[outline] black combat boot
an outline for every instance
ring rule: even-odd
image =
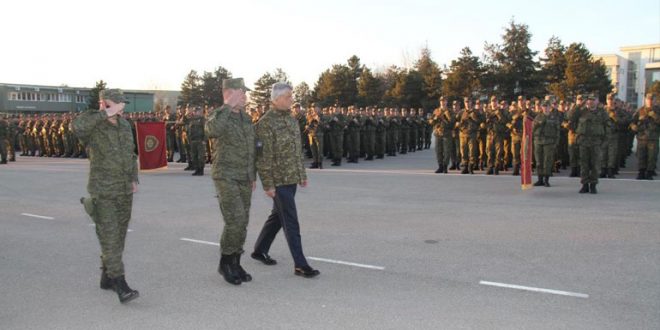
[[[514,167],[512,175],[515,176],[519,176],[520,174],[520,165],[514,165]]]
[[[499,175],[500,167],[495,167],[494,171],[494,175]]]
[[[639,169],[638,175],[636,179],[639,180],[645,180],[646,178],[646,169]]]
[[[489,167],[487,172],[486,175],[493,175],[494,173],[494,169],[493,167]]]
[[[312,169],[316,169],[319,168],[318,163],[316,162],[312,162],[311,166],[308,168]]]
[[[550,187],[549,180],[549,176],[545,176],[544,179],[544,186],[546,187]]]
[[[190,171],[194,170],[193,166],[189,164],[184,170],[185,171]]]
[[[459,169],[457,165],[456,164],[452,164],[452,166],[448,169],[451,170],[457,170]]]
[[[461,174],[467,174],[469,173],[468,166],[466,165],[464,166],[463,167],[463,168],[461,172]]]
[[[367,161],[372,161],[374,159],[373,155],[370,155],[364,159]]]
[[[472,174],[470,175],[474,174],[474,168],[477,166],[473,165],[469,165],[471,166],[468,166],[469,170],[469,174]]]
[[[652,171],[648,171],[646,174],[646,180],[653,180],[654,172]]]
[[[252,280],[252,276],[244,270],[240,264],[241,253],[237,253],[233,255],[233,263],[235,266],[237,270],[239,277],[242,282],[249,282]]]
[[[583,183],[581,190],[578,192],[582,194],[584,193],[588,193],[589,191],[589,185],[585,183],[584,185]]]
[[[444,169],[444,165],[443,164],[439,164],[439,165],[438,169],[434,172],[437,173],[442,173],[444,172],[443,167]]]
[[[114,290],[115,290],[118,296],[120,303],[124,303],[132,300],[139,297],[139,292],[130,288],[126,282],[123,275],[113,279]]]
[[[577,171],[577,167],[571,167],[571,171],[569,177],[577,177],[578,175]]]
[[[100,282],[100,288],[106,290],[114,289],[113,288],[113,282],[111,278],[107,275],[107,269],[103,266],[102,265],[101,270],[102,270]]]
[[[538,178],[537,182],[534,183],[533,186],[544,186],[544,177],[539,175]]]
[[[650,174],[653,176],[657,176],[657,174],[655,170],[651,171],[650,170]]]
[[[242,281],[235,266],[232,263],[233,259],[233,255],[226,255],[222,254],[221,257],[219,266],[218,271],[224,278],[228,283],[236,285],[240,285]]]
[[[318,163],[318,167],[319,169],[323,169],[323,165],[322,161]]]
[[[592,194],[597,194],[596,183],[593,183],[589,184],[589,192]]]
[[[195,169],[195,170],[192,174],[192,176],[197,176],[201,175],[199,173],[199,169]]]
[[[4,160],[0,160],[0,164],[7,164],[7,160],[6,159]]]
[[[602,168],[600,173],[599,178],[606,178],[607,176],[607,172],[606,168]]]
[[[608,168],[607,171],[607,178],[609,178],[614,179],[615,177],[615,169],[613,168]]]

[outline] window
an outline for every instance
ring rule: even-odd
[[[8,98],[9,100],[14,101],[18,100],[18,93],[16,92],[10,92]]]

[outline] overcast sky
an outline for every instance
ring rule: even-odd
[[[572,42],[583,42],[595,54],[617,54],[621,46],[660,43],[660,0],[540,1],[457,1],[389,0],[367,1],[352,0],[312,1],[293,0],[179,1],[167,4],[163,1],[102,1],[44,0],[28,1],[9,0],[2,4],[2,47],[0,53],[0,82],[89,87],[102,78],[111,87],[129,89],[159,89],[178,90],[183,79],[190,70],[211,71],[218,66],[226,67],[236,77],[244,77],[249,87],[265,72],[281,67],[296,85],[304,80],[312,87],[322,71],[334,64],[343,63],[354,53],[369,67],[379,69],[392,65],[409,66],[415,61],[421,48],[428,45],[436,62],[447,66],[466,45],[476,54],[482,54],[484,42],[498,43],[510,19],[529,25],[533,49],[542,52],[551,36],[556,34],[566,46]]]

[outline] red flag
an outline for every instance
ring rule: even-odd
[[[166,145],[165,122],[138,122],[136,125],[138,144],[140,169],[142,170],[155,169],[167,166],[166,149]]]
[[[532,187],[532,169],[533,147],[533,120],[529,116],[525,115],[523,122],[523,134],[521,144],[521,149],[520,153],[521,157],[521,173],[520,171],[521,179],[522,189],[526,190]]]

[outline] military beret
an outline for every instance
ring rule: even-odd
[[[101,90],[100,92],[100,96],[99,98],[103,100],[110,100],[116,103],[126,103],[126,104],[130,103],[124,95],[123,93],[124,92],[119,89],[109,89],[105,90]]]
[[[251,89],[247,88],[244,83],[244,79],[242,78],[233,78],[231,79],[224,79],[222,83],[222,88],[225,89],[241,89],[245,91],[251,91]]]

